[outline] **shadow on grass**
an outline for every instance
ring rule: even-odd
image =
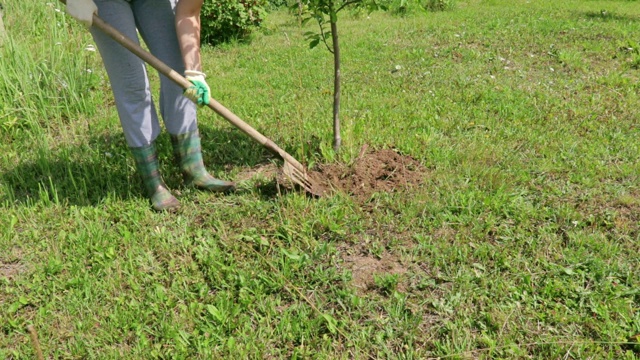
[[[581,14],[579,16],[591,20],[612,21],[633,22],[640,21],[640,17],[624,14],[619,14],[605,10],[601,10],[599,11],[588,11]]]
[[[215,172],[227,169],[231,166],[246,166],[251,167],[263,163],[272,156],[263,146],[238,129],[232,128],[227,128],[221,129],[201,124],[199,125],[204,161],[208,168]],[[167,148],[171,149],[167,139]],[[169,139],[169,136],[165,134],[164,138]]]
[[[14,167],[0,172],[0,181],[7,190],[0,194],[0,204],[32,204],[39,201],[50,201],[56,203],[84,206],[94,206],[101,203],[108,198],[127,199],[133,197],[144,197],[141,182],[135,172],[133,160],[120,130],[94,136],[81,146],[56,148],[50,150],[41,148],[23,157],[25,159]],[[200,124],[204,162],[211,173],[223,177],[224,173],[234,167],[251,167],[267,161],[269,154],[262,146],[237,129],[219,129]],[[180,189],[183,185],[182,178],[173,162],[172,149],[168,133],[164,130],[156,142],[162,174],[168,186],[173,189]],[[272,185],[264,184],[262,188],[256,188],[262,198],[276,196]]]

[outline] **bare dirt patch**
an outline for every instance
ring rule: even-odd
[[[585,201],[575,204],[577,210],[583,214],[589,226],[597,227],[602,226],[607,227],[620,233],[628,234],[634,236],[638,235],[638,229],[637,225],[640,221],[640,192],[636,191],[621,195],[616,198],[612,198],[601,196],[592,197]]]
[[[309,169],[308,174],[317,186],[317,191],[325,196],[336,192],[346,193],[361,202],[370,198],[373,193],[380,192],[397,192],[420,185],[426,174],[426,169],[420,162],[410,156],[404,155],[393,149],[371,150],[364,146],[359,156],[350,164],[335,163],[318,165],[315,169]],[[284,189],[291,189],[294,185],[284,177],[281,170],[274,163],[260,165],[242,170],[236,177],[236,181],[246,181],[251,179],[260,178],[271,181],[274,186],[282,185]],[[263,193],[277,194],[280,190],[268,190],[262,181],[258,186]]]
[[[376,192],[392,192],[409,188],[418,185],[422,182],[426,172],[425,168],[415,159],[407,155],[403,155],[392,149],[387,149],[375,151],[367,151],[365,147],[359,157],[351,164],[330,164],[320,165],[317,170],[311,172],[311,176],[329,192],[333,190],[344,192],[358,199],[366,199]]]
[[[409,270],[401,264],[400,259],[396,256],[388,253],[384,253],[379,257],[372,255],[357,254],[353,255],[347,255],[343,257],[343,266],[352,272],[352,284],[361,293],[368,291],[375,288],[375,276],[386,275],[384,274],[395,275],[403,275]],[[404,289],[397,289],[402,291]]]
[[[26,271],[26,266],[22,264],[18,263],[8,263],[8,264],[0,262],[0,278],[14,279]]]
[[[15,279],[19,276],[27,271],[27,266],[20,262],[23,257],[23,254],[20,248],[15,247],[8,251],[0,257],[0,278],[5,278],[10,280]]]

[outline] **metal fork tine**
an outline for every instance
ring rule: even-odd
[[[295,174],[299,175],[296,177],[307,186],[310,188],[312,188],[312,183],[309,179],[306,173],[302,173],[298,171],[296,172],[294,169],[294,174]]]
[[[298,183],[302,184],[305,189],[305,190],[310,191],[312,191],[312,187],[311,183],[303,181],[298,181]],[[300,180],[299,178],[298,180]]]
[[[311,194],[318,196],[321,194],[314,190],[315,187],[312,181],[308,176],[308,174],[304,171],[302,171],[290,163],[285,161],[283,169],[284,174],[292,181],[302,187],[306,191]]]
[[[300,171],[298,169],[292,168],[292,174],[298,178],[298,179],[306,184],[311,185],[311,183],[308,178],[307,174]]]
[[[311,186],[310,182],[306,179],[305,178],[302,173],[300,173],[297,169],[290,167],[287,169],[289,170],[288,175],[293,181],[300,184],[307,190],[306,188]]]

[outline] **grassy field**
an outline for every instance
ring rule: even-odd
[[[33,324],[46,357],[59,359],[112,358],[209,359],[213,358],[594,359],[632,359],[640,357],[640,5],[639,1],[461,0],[453,11],[401,17],[380,13],[345,16],[340,20],[343,58],[343,150],[335,155],[331,148],[332,57],[322,46],[311,50],[302,35],[314,27],[299,28],[295,19],[285,13],[271,14],[264,29],[247,44],[231,44],[203,50],[214,97],[308,166],[351,163],[365,144],[374,149],[394,149],[421,162],[426,170],[419,188],[374,194],[363,200],[343,193],[314,200],[294,192],[278,194],[270,178],[258,174],[242,182],[237,193],[223,196],[185,188],[172,165],[168,134],[159,138],[163,174],[184,205],[178,214],[154,213],[142,193],[119,123],[106,75],[88,34],[53,5],[39,1],[5,0],[5,22],[8,34],[0,53],[0,359],[33,359],[35,350],[25,327]],[[239,179],[270,159],[264,149],[205,108],[199,112],[206,164],[222,179]]]

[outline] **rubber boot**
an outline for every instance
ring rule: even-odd
[[[208,173],[204,166],[202,157],[200,136],[198,130],[178,135],[171,135],[171,139],[176,160],[183,174],[186,183],[194,185],[199,188],[215,192],[227,192],[235,189],[235,183],[221,180],[215,178]]]
[[[177,209],[180,205],[179,201],[170,193],[159,172],[159,167],[156,150],[153,143],[147,146],[135,148],[130,148],[135,160],[137,171],[141,176],[149,198],[152,204],[153,209],[157,211],[172,211]]]

